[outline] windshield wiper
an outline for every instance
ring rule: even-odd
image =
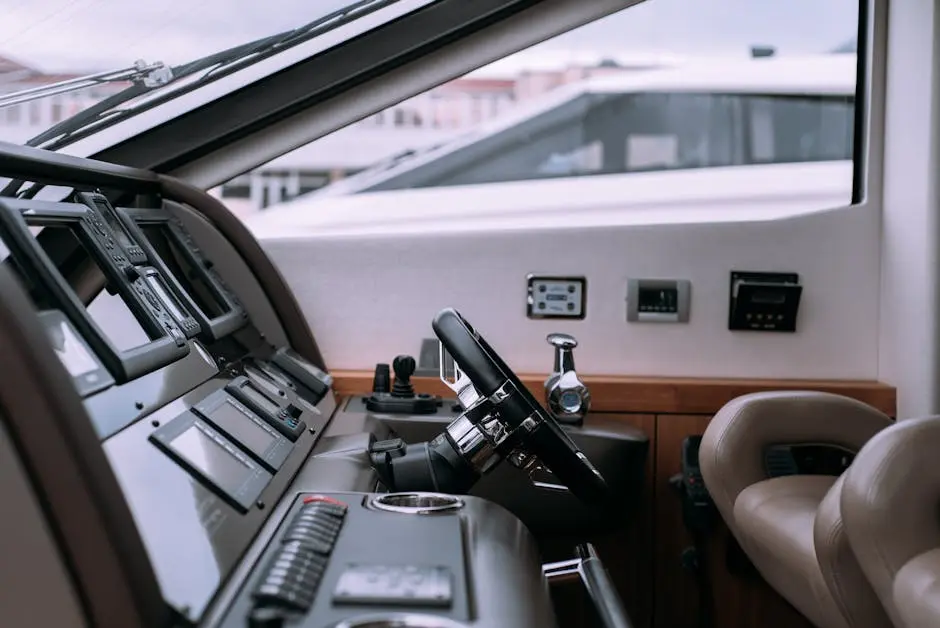
[[[169,69],[170,79],[161,85],[146,81],[137,81],[131,86],[66,119],[27,141],[25,145],[56,150],[79,138],[79,134],[93,126],[97,128],[110,125],[163,102],[167,98],[157,98],[122,109],[116,109],[129,101],[165,85],[175,83],[188,76],[208,70],[204,76],[186,86],[178,92],[174,91],[167,94],[181,94],[301,43],[394,3],[399,0],[361,0],[299,27],[274,35],[261,38]]]
[[[12,106],[48,97],[67,93],[111,82],[140,81],[149,86],[159,86],[167,83],[173,78],[170,69],[161,62],[150,64],[138,59],[132,67],[88,75],[33,88],[26,89],[0,95],[0,108]]]

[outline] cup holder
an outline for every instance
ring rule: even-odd
[[[388,493],[372,498],[370,505],[376,509],[399,513],[427,515],[458,510],[464,506],[463,500],[455,496],[443,494],[413,492],[409,493]]]
[[[347,619],[336,624],[334,628],[467,628],[465,624],[460,623],[445,617],[420,614],[388,614],[386,615],[375,615],[363,616]]]

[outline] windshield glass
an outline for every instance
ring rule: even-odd
[[[164,0],[142,3],[119,0],[33,0],[5,10],[0,26],[0,141],[42,146],[43,134],[53,128],[59,136],[83,112],[91,112],[102,103],[126,108],[177,86],[222,75],[219,67],[243,57],[247,63],[304,40],[306,26],[316,26],[312,35],[343,24],[343,20],[392,3],[388,0],[271,0],[233,4],[225,0]],[[207,63],[192,63],[203,58]]]

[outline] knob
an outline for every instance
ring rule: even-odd
[[[590,391],[576,373],[573,355],[573,349],[579,345],[577,341],[572,335],[557,333],[547,335],[546,341],[555,347],[554,366],[553,372],[545,382],[545,394],[549,412],[558,422],[581,425],[590,407]]]
[[[406,355],[400,355],[394,359],[392,365],[395,375],[395,379],[391,394],[393,397],[404,398],[411,398],[415,396],[415,392],[410,380],[416,369],[417,364],[413,357]]]

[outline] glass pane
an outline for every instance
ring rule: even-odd
[[[851,161],[854,138],[854,98],[857,69],[855,38],[858,22],[858,0],[750,3],[739,0],[648,0],[420,93],[246,173],[215,191],[231,209],[245,216],[258,211],[315,212],[341,206],[344,219],[353,206],[366,213],[398,210],[392,199],[396,190],[439,187],[442,207],[459,193],[445,188],[462,185],[468,196],[485,187],[527,181],[527,187],[506,188],[507,196],[522,203],[559,188],[552,180],[576,177],[580,191],[621,176],[624,183],[647,172],[675,171],[675,182],[684,181],[681,172],[795,161]],[[377,205],[330,203],[333,197],[382,192],[373,196]]]
[[[774,97],[755,97],[747,98],[750,118],[750,146],[752,163],[789,163],[846,160],[851,159],[853,154],[854,110],[852,97],[832,98],[778,96]]]
[[[264,2],[239,2],[237,7],[227,0],[136,2],[125,0],[99,0],[89,3],[70,0],[30,0],[4,10],[0,26],[0,95],[38,88],[92,74],[130,68],[140,59],[150,64],[158,62],[174,67],[241,45],[297,28],[338,11],[359,4],[362,0],[268,0]],[[54,125],[131,86],[131,81],[104,82],[92,87],[0,108],[0,140],[23,143]]]

